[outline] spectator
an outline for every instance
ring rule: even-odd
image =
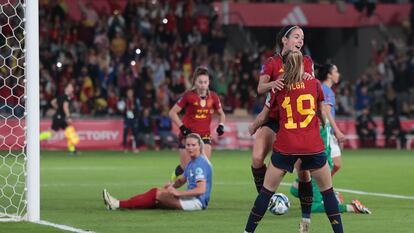
[[[137,150],[139,135],[138,136],[139,121],[138,123],[140,112],[140,107],[139,100],[135,97],[134,92],[132,89],[128,89],[126,98],[122,101],[120,103],[118,106],[120,111],[123,112],[124,116],[123,140],[123,142],[124,151],[127,151],[127,142],[129,131],[130,129],[132,133],[132,134],[134,138],[135,142],[134,152],[139,152],[138,148]]]
[[[376,143],[376,134],[377,136],[376,130],[377,124],[374,122],[370,113],[369,107],[365,107],[362,111],[361,115],[357,117],[356,126],[357,133],[360,141],[360,147],[364,147],[372,144],[368,143],[371,142],[375,147]]]
[[[164,109],[161,115],[156,119],[157,133],[160,138],[161,144],[161,149],[170,148],[168,149],[174,148],[178,141],[178,139],[176,135],[172,132],[172,122],[168,115],[168,110]]]
[[[385,147],[389,147],[393,138],[399,141],[401,147],[404,148],[406,144],[407,139],[406,138],[406,132],[402,129],[399,117],[395,112],[393,108],[389,107],[386,113],[383,118],[384,129],[385,143]]]
[[[139,139],[150,149],[154,149],[158,150],[158,146],[157,148],[155,144],[154,133],[154,127],[153,120],[150,115],[150,108],[144,108],[141,116],[139,122]]]

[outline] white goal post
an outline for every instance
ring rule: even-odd
[[[39,49],[38,0],[0,0],[0,221],[19,221],[26,220],[34,222],[40,222],[40,168],[39,157],[40,151],[39,130]]]

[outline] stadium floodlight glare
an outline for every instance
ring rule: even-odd
[[[137,48],[135,51],[135,52],[137,55],[141,54],[142,50],[141,52],[141,49]]]
[[[166,18],[165,17],[162,21],[163,24],[167,24],[168,23],[168,19]]]
[[[131,66],[135,66],[136,65],[136,61],[133,60],[130,62]]]
[[[63,67],[62,66],[62,63],[61,62],[57,62],[56,66],[59,68]]]
[[[18,221],[25,220],[36,222],[40,221],[40,204],[39,147],[39,53],[38,0],[9,0],[7,1],[0,1],[1,21],[6,23],[11,30],[0,30],[1,59],[4,69],[0,77],[1,87],[8,89],[12,93],[25,93],[19,95],[13,94],[6,99],[16,98],[17,104],[6,102],[4,107],[0,113],[0,126],[6,133],[0,135],[0,221]]]

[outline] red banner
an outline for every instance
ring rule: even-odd
[[[89,120],[78,120],[74,121],[74,126],[79,137],[79,143],[76,147],[80,150],[120,150],[123,148],[122,145],[123,121],[118,119],[114,120],[99,120],[91,119]],[[65,150],[67,147],[66,140],[64,134],[64,130],[57,132],[51,139],[42,141],[41,146],[42,149],[54,149]],[[51,125],[51,120],[42,120],[40,126],[41,131],[47,131]]]
[[[75,120],[74,125],[80,138],[80,142],[78,146],[78,150],[122,150],[123,123],[123,119],[102,120],[90,119],[88,120]],[[217,149],[251,149],[253,144],[254,137],[251,137],[248,132],[248,126],[252,119],[227,119],[225,126],[225,136],[218,137],[215,131],[218,122],[213,123],[211,128],[213,133],[213,147]],[[24,121],[10,119],[0,121],[0,150],[22,150],[24,146],[25,135],[24,130]],[[356,149],[359,145],[354,120],[337,120],[338,125],[345,134],[347,139],[343,145],[346,148]],[[64,131],[59,131],[50,139],[41,142],[41,148],[48,150],[66,150],[66,140],[64,135]],[[377,120],[377,146],[382,147],[384,144],[383,125],[381,120]],[[401,122],[405,131],[409,132],[414,129],[414,120],[405,120]],[[51,120],[42,120],[40,125],[41,131],[49,130]],[[414,149],[414,133],[407,136],[409,145]],[[174,126],[174,132],[178,133],[178,129]]]
[[[389,25],[401,25],[401,23],[408,20],[411,7],[410,3],[400,4],[377,4],[374,12],[371,17],[367,17],[365,12],[362,13],[356,10],[353,4],[344,4],[342,9],[338,4],[314,4],[310,3],[306,4],[270,3],[235,3],[226,1],[224,2],[218,2],[214,3],[215,8],[218,13],[223,24],[240,24],[251,27],[280,27],[288,25],[298,25],[306,27],[343,27],[347,28],[380,25],[380,24]]]

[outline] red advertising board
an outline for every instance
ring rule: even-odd
[[[122,150],[123,123],[123,119],[79,119],[74,121],[74,125],[80,138],[80,142],[78,146],[78,150]],[[253,143],[254,137],[250,136],[247,128],[252,119],[233,119],[229,118],[226,123],[224,136],[218,137],[215,131],[217,124],[216,122],[212,124],[213,140],[213,147],[217,149],[251,149]],[[12,119],[0,120],[0,150],[23,150],[25,141],[24,126],[24,122]],[[338,125],[345,134],[347,139],[342,145],[346,148],[356,149],[359,145],[355,127],[355,120],[347,119],[345,120],[337,120]],[[66,141],[63,130],[54,135],[51,139],[42,141],[41,148],[47,150],[66,150]],[[382,147],[384,144],[383,128],[381,120],[377,120],[377,146]],[[408,132],[414,130],[414,120],[403,120],[402,123],[404,129]],[[50,125],[50,120],[42,120],[40,126],[41,131],[49,130]],[[414,134],[409,134],[408,137],[411,148],[414,148]],[[174,131],[177,133],[178,129],[174,127]]]

